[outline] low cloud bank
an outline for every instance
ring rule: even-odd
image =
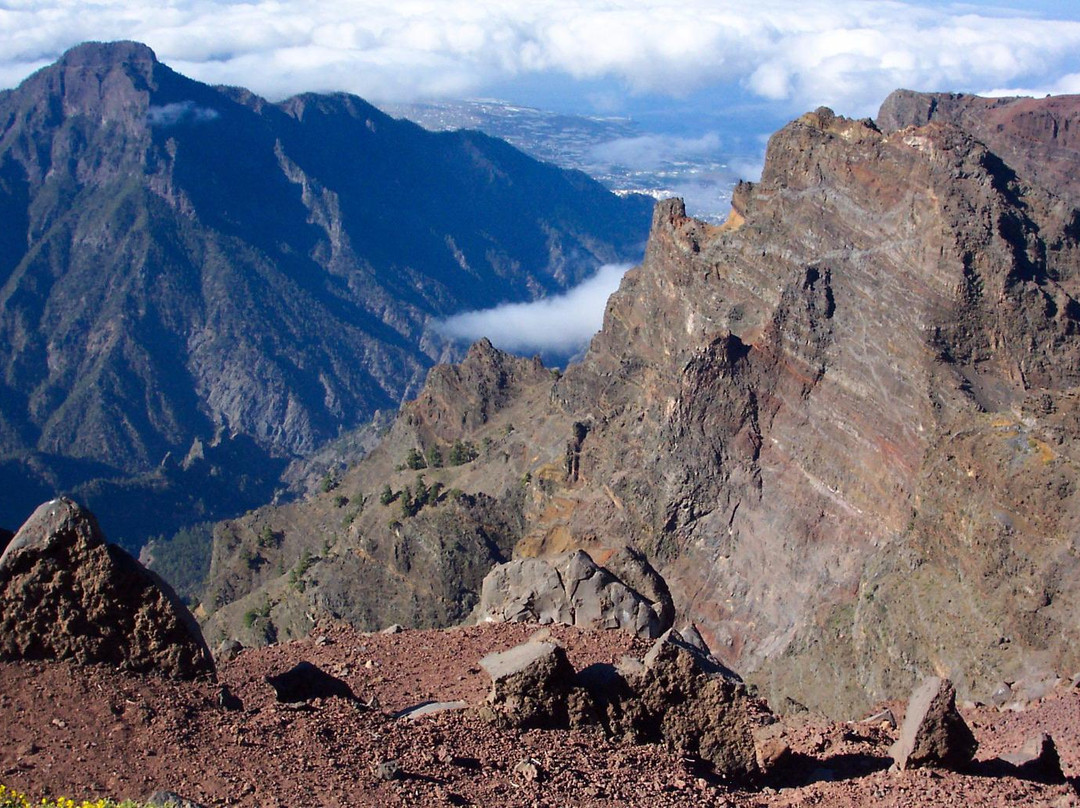
[[[682,98],[704,87],[738,87],[799,112],[824,103],[847,115],[873,114],[883,97],[894,88],[977,91],[996,87],[1055,88],[1073,85],[1062,78],[1080,73],[1080,20],[1073,2],[1042,0],[996,6],[923,0],[764,0],[742,5],[703,0],[638,3],[484,0],[458,4],[429,0],[392,4],[374,0],[253,0],[244,3],[221,0],[173,0],[165,8],[140,0],[99,0],[87,14],[72,0],[0,3],[0,80],[7,84],[56,58],[64,50],[84,40],[132,39],[148,43],[170,66],[204,82],[242,85],[273,98],[310,90],[347,90],[378,101],[475,95],[500,84],[547,75],[582,81],[613,80],[634,93]]]
[[[616,289],[630,264],[603,265],[595,275],[564,294],[528,303],[509,303],[490,309],[460,313],[436,324],[435,329],[445,336],[471,342],[486,336],[497,348],[516,354],[568,357],[582,349],[602,325],[607,300]]]

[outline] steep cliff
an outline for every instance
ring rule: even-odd
[[[902,696],[923,673],[950,676],[965,696],[986,696],[999,680],[1032,681],[1080,666],[1079,587],[1076,430],[1078,425],[1080,218],[1069,193],[1040,167],[1008,156],[1023,151],[1031,129],[995,128],[996,147],[962,116],[902,126],[895,112],[890,130],[818,109],[773,136],[761,182],[738,187],[728,223],[714,228],[689,219],[677,200],[658,204],[644,264],[627,274],[583,363],[499,397],[499,385],[469,383],[473,371],[438,369],[395,426],[385,450],[403,458],[406,448],[463,439],[483,448],[467,467],[439,472],[444,486],[497,499],[515,556],[551,556],[581,546],[599,561],[628,542],[645,551],[667,578],[680,615],[693,619],[722,660],[766,689],[842,715],[878,698]],[[1048,136],[1036,148],[1064,162],[1072,146]],[[1040,102],[1074,116],[1080,100],[1073,98]],[[337,536],[338,547],[356,547],[360,537]],[[514,360],[489,356],[488,369]],[[372,479],[360,468],[344,480]]]

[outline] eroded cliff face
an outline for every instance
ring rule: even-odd
[[[900,695],[926,672],[950,676],[964,695],[985,696],[1000,679],[1036,678],[1080,666],[1080,629],[1076,624],[1078,565],[1075,438],[1080,364],[1077,213],[1066,194],[1000,153],[1021,149],[1030,132],[996,134],[1009,148],[994,150],[959,118],[884,131],[872,122],[845,120],[824,109],[805,115],[773,136],[761,182],[739,186],[728,223],[714,228],[687,218],[678,200],[658,204],[645,262],[626,276],[584,361],[554,381],[535,376],[518,391],[496,396],[492,387],[449,395],[448,379],[463,382],[471,372],[440,370],[394,428],[387,452],[463,438],[484,448],[465,468],[439,471],[446,485],[498,499],[515,556],[550,556],[581,546],[599,561],[629,542],[646,551],[667,578],[681,616],[694,620],[725,662],[763,686],[772,699],[787,696],[837,714],[849,714],[876,699]],[[1048,137],[1038,147],[1066,159],[1062,144]]]

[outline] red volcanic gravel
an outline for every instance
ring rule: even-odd
[[[206,805],[281,806],[865,806],[964,806],[1039,805],[1080,808],[1080,801],[1071,785],[1046,785],[999,775],[985,762],[966,774],[941,771],[890,772],[887,751],[897,732],[876,726],[790,718],[771,728],[795,753],[783,771],[757,789],[732,789],[689,762],[656,745],[616,745],[598,730],[511,732],[492,728],[464,709],[409,720],[395,719],[393,713],[426,700],[480,702],[490,683],[476,662],[487,653],[507,649],[531,637],[537,626],[491,625],[437,631],[363,634],[339,625],[321,627],[307,640],[244,652],[219,668],[219,683],[180,683],[58,663],[9,663],[0,665],[0,782],[36,796],[139,798],[164,788]],[[1045,730],[1055,737],[1067,776],[1080,778],[1080,691],[1063,686],[1020,713],[980,708],[966,715],[980,743],[979,762],[1019,748],[1030,734]],[[297,704],[280,704],[264,678],[287,669],[304,659],[347,683],[359,701],[333,697]],[[544,629],[565,646],[575,668],[644,653],[648,644],[618,632],[593,632],[558,626]],[[218,703],[221,684],[242,701],[242,710],[228,710]]]

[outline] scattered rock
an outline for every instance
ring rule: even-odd
[[[214,659],[219,664],[225,663],[233,660],[244,650],[245,646],[236,639],[226,639],[221,642],[214,653]]]
[[[949,680],[936,677],[927,677],[914,692],[908,704],[900,736],[890,749],[890,754],[899,770],[926,766],[939,766],[947,768],[961,768],[971,761],[977,748],[977,741],[955,706],[955,689]]]
[[[481,712],[483,718],[499,725],[523,728],[538,727],[565,727],[569,725],[568,698],[574,686],[574,671],[568,660],[564,649],[554,643],[540,642],[529,642],[500,653],[489,654],[480,660],[480,664],[492,679],[492,689]]]
[[[769,774],[781,768],[791,759],[792,753],[790,745],[785,739],[779,736],[761,739],[756,745],[756,758],[758,766],[763,774]]]
[[[396,779],[400,776],[400,763],[396,760],[391,759],[377,763],[373,768],[373,774],[378,780],[389,781]]]
[[[867,724],[877,726],[886,726],[890,729],[896,729],[897,723],[895,716],[891,710],[886,708],[862,720],[860,724]]]
[[[989,703],[998,708],[1003,707],[1012,698],[1013,694],[1012,688],[1010,684],[1006,682],[1000,682],[990,696]]]
[[[1053,784],[1066,782],[1056,745],[1052,737],[1046,733],[1038,733],[1027,740],[1018,752],[1000,756],[1001,760],[1015,768],[1018,775],[1026,779]]]
[[[468,703],[463,701],[445,702],[428,701],[401,710],[393,714],[393,718],[398,719],[415,720],[416,718],[448,711],[456,711],[468,708]]]
[[[165,582],[117,546],[107,544],[92,513],[63,497],[40,506],[9,543],[0,559],[0,659],[66,659],[80,664],[105,663],[124,670],[156,673],[184,679],[214,675],[213,661],[194,618]]]
[[[683,639],[676,631],[670,631],[656,641],[640,666],[621,665],[622,672],[614,666],[591,666],[582,679],[609,734],[632,742],[663,743],[687,756],[708,762],[722,778],[743,782],[761,774],[752,730],[760,723],[752,708],[745,687],[724,668]]]
[[[145,798],[144,802],[147,808],[204,808],[201,804],[195,802],[187,799],[176,793],[162,790],[153,792],[152,794]]]
[[[217,700],[218,706],[224,709],[232,711],[238,711],[243,709],[243,704],[240,698],[233,694],[230,690],[227,685],[222,685],[218,691]]]
[[[291,669],[279,674],[266,677],[266,682],[275,689],[277,701],[292,703],[311,700],[317,698],[340,697],[356,701],[355,696],[347,683],[327,673],[308,661],[301,661]]]
[[[541,780],[543,772],[539,762],[532,758],[525,758],[518,762],[513,768],[513,773],[520,776],[526,782],[537,782]]]
[[[610,569],[597,565],[586,552],[579,550],[559,556],[550,562],[533,558],[519,559],[495,567],[484,579],[478,612],[480,621],[558,623],[595,628],[619,628],[644,637],[656,637],[671,625],[674,609],[666,584],[640,553],[630,547],[613,556],[612,563],[624,575],[650,594],[644,594]]]

